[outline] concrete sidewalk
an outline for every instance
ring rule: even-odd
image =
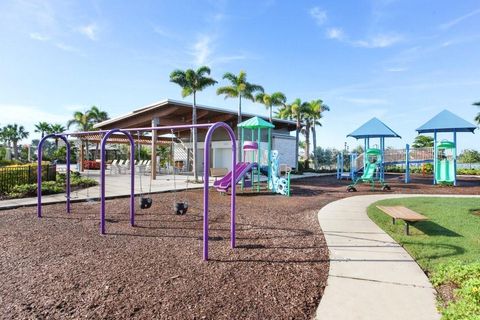
[[[326,320],[379,319],[439,319],[440,316],[436,308],[435,290],[422,270],[409,254],[387,234],[368,218],[366,210],[369,205],[377,201],[385,199],[422,196],[433,197],[455,197],[451,195],[404,195],[382,194],[350,197],[333,202],[322,208],[317,215],[330,252],[330,264],[329,275],[325,291],[316,313],[316,319]]]
[[[141,175],[141,184],[142,188],[140,188],[140,177],[137,173],[135,177],[135,194],[138,195],[142,193],[146,194],[150,192],[155,193],[170,192],[174,190],[194,189],[203,188],[203,183],[192,183],[192,176],[180,175],[175,176],[176,189],[174,187],[174,175],[159,175],[156,180],[152,180],[150,189],[150,177],[147,175]],[[106,199],[121,197],[125,197],[130,195],[130,174],[110,174],[106,173]],[[98,199],[100,196],[100,187],[97,186],[89,188],[71,192],[71,201],[74,202],[86,201],[88,199]],[[35,206],[37,203],[37,197],[30,197],[32,198],[14,199],[0,201],[0,210],[4,210],[27,206]],[[42,196],[42,204],[50,204],[66,202],[65,192],[61,194],[49,195]],[[291,180],[333,174],[322,174],[306,173],[303,175],[292,175]],[[99,170],[93,171],[82,174],[98,181],[99,181]],[[210,185],[214,183],[214,179],[210,179]],[[191,180],[187,185],[187,178]]]

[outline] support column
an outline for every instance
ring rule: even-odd
[[[437,132],[435,129],[434,134],[434,153],[433,166],[434,170],[433,175],[433,182],[434,186],[437,182],[436,180],[437,166],[437,155],[438,157],[437,150]]]
[[[157,130],[152,130],[151,149],[151,178],[152,180],[156,180],[157,168],[156,145],[157,147]],[[153,117],[152,120],[152,127],[157,127],[160,125],[160,121],[159,117]]]
[[[457,138],[456,131],[453,132],[453,137],[454,147],[453,154],[454,178],[454,186],[458,185],[457,184],[456,171],[457,173]]]
[[[84,144],[83,140],[80,139],[80,152],[79,159],[80,163],[79,168],[80,172],[83,172],[84,170]]]
[[[406,155],[405,162],[405,183],[409,183],[410,181],[410,169],[409,171],[410,161],[409,156],[410,148],[409,144],[406,144],[405,155]]]

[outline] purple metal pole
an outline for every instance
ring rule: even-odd
[[[111,134],[118,132],[125,134],[128,138],[130,142],[131,153],[130,157],[131,177],[130,213],[130,221],[131,227],[135,225],[134,189],[134,183],[135,165],[134,161],[135,157],[135,145],[134,140],[130,133],[126,131],[118,129],[112,129],[106,133],[101,142],[101,157],[100,180],[101,202],[100,217],[101,215],[100,228],[100,234],[106,234],[105,225],[105,178],[106,158],[106,154],[105,147],[108,139]]]
[[[70,145],[67,138],[63,135],[59,134],[50,134],[41,139],[38,145],[37,152],[37,215],[40,219],[42,216],[42,203],[41,205],[42,197],[42,171],[43,145],[47,139],[52,138],[61,139],[65,142],[66,146],[66,161],[67,165],[66,182],[66,207],[67,213],[70,213],[70,190],[71,192],[70,185]]]
[[[208,224],[209,202],[209,180],[210,158],[210,146],[213,133],[217,128],[221,127],[225,128],[232,142],[232,164],[231,177],[232,181],[231,196],[231,247],[235,248],[235,239],[236,235],[235,228],[235,213],[236,209],[235,205],[236,199],[236,183],[235,185],[236,178],[235,174],[236,156],[236,139],[235,134],[231,127],[222,122],[217,122],[210,127],[206,135],[204,145],[204,209],[203,232],[203,260],[208,261]]]

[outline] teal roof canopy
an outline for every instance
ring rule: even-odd
[[[443,110],[416,130],[419,134],[421,133],[444,132],[470,132],[474,133],[476,126],[454,114],[448,110]]]
[[[388,137],[395,138],[402,138],[398,134],[377,118],[375,117],[370,120],[351,133],[346,136],[351,137],[358,139],[367,138],[384,138]]]
[[[254,117],[249,119],[238,124],[237,127],[245,128],[250,129],[255,129],[262,128],[260,129],[269,128],[275,128],[275,127],[272,123],[268,122],[257,116]]]

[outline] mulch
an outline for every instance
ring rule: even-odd
[[[174,193],[154,194],[152,209],[137,211],[137,227],[133,228],[128,225],[128,199],[107,200],[107,236],[99,235],[99,203],[75,203],[71,215],[66,215],[63,204],[44,206],[44,219],[36,219],[34,207],[0,211],[0,319],[63,319],[67,318],[108,319],[241,319],[312,319],[325,287],[328,274],[328,250],[317,219],[317,211],[327,203],[348,196],[368,193],[368,186],[359,188],[359,193],[345,193],[346,181],[338,181],[331,177],[299,179],[292,182],[292,198],[265,193],[255,194],[249,193],[239,194],[237,201],[237,249],[231,249],[229,245],[229,196],[223,196],[213,190],[210,194],[210,261],[202,262],[202,190],[188,191],[189,211],[185,216],[173,215]],[[392,192],[413,193],[459,193],[480,194],[480,181],[474,179],[462,181],[463,188],[432,187],[424,177],[414,177],[414,184],[405,185],[394,175],[390,180]],[[183,197],[183,193],[177,193],[177,197]]]

